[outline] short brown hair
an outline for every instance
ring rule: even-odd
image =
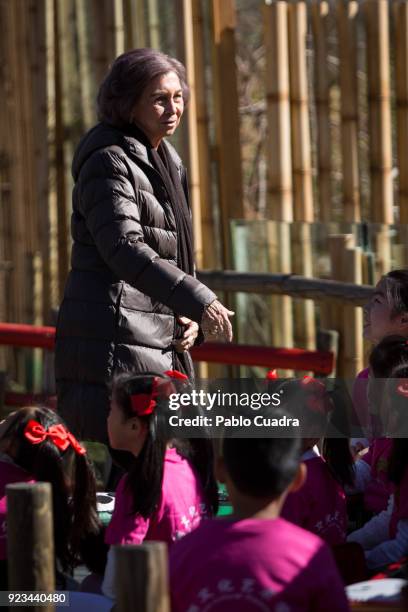
[[[116,58],[101,85],[97,97],[98,119],[117,127],[122,127],[131,122],[134,107],[149,82],[155,78],[174,71],[180,79],[185,104],[189,98],[189,90],[186,78],[186,72],[183,64],[176,59],[156,50],[148,48],[141,48],[132,50],[122,54]]]

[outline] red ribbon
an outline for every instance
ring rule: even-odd
[[[268,371],[266,375],[266,380],[274,380],[278,379],[278,377],[277,370],[275,369]]]
[[[171,394],[176,392],[175,388],[172,382],[158,377],[154,377],[152,383],[152,389],[150,394],[133,394],[130,398],[133,411],[138,416],[146,416],[152,414],[157,405],[157,400],[159,397],[168,398]],[[176,371],[171,371],[181,376],[174,376],[174,378],[179,378],[184,380],[184,376],[188,381],[188,377],[181,373]],[[167,371],[165,374],[169,375]]]
[[[406,380],[404,380],[398,385],[396,390],[398,394],[404,397],[408,398],[408,381]]]
[[[311,394],[306,400],[306,406],[313,411],[325,415],[330,412],[331,406],[327,398],[325,385],[321,382],[310,376],[304,376],[300,384],[305,390]]]
[[[62,424],[52,425],[47,430],[39,423],[32,419],[27,423],[24,432],[25,438],[32,444],[39,444],[46,440],[48,437],[59,450],[64,451],[71,445],[76,453],[82,455],[86,453],[86,449],[82,447],[73,435]]]
[[[164,374],[171,378],[188,381],[188,376],[181,372],[176,370],[167,370],[169,371],[165,371]]]

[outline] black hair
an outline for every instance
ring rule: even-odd
[[[51,409],[43,407],[26,407],[20,409],[13,415],[8,416],[10,423],[2,436],[2,441],[8,442],[12,450],[12,458],[15,463],[34,477],[36,481],[49,482],[52,486],[55,555],[63,571],[72,570],[78,558],[81,540],[89,534],[98,532],[99,524],[96,506],[96,486],[95,477],[86,455],[77,454],[71,445],[63,452],[48,438],[39,444],[32,444],[23,434],[28,422],[32,419],[42,425],[46,430],[53,425],[65,424],[59,415]]]
[[[148,84],[155,78],[174,71],[179,78],[185,103],[189,100],[189,89],[187,84],[185,68],[181,62],[157,50],[149,48],[141,48],[127,51],[116,58],[101,85],[97,96],[98,116],[100,120],[119,128],[132,123],[134,107]]]
[[[404,269],[399,269],[397,270],[393,270],[386,274],[383,278],[385,282],[385,290],[388,303],[392,306],[392,315],[396,315],[404,312],[408,312],[408,270]]]
[[[390,400],[390,408],[395,418],[395,433],[402,437],[393,437],[392,444],[388,467],[388,478],[398,487],[401,483],[408,468],[408,395],[408,362],[404,365],[399,365],[391,372],[387,386],[387,390]],[[401,379],[403,379],[403,388],[406,394],[400,394]]]
[[[354,484],[354,463],[349,444],[349,416],[351,412],[351,400],[346,388],[338,383],[334,384],[333,390],[329,391],[322,380],[316,381],[318,387],[317,392],[315,384],[304,384],[304,380],[286,380],[280,387],[282,401],[281,405],[292,415],[296,416],[301,422],[305,423],[305,437],[323,439],[322,454],[331,473],[336,480],[342,487]],[[313,410],[313,404],[316,400],[321,404],[322,411]]]
[[[406,337],[398,335],[390,335],[382,339],[371,351],[369,359],[369,363],[372,373],[375,378],[385,379],[390,377],[392,372],[401,367],[408,365],[408,341]]]
[[[157,406],[151,414],[139,417],[141,421],[146,423],[148,433],[140,454],[134,458],[127,477],[127,486],[133,497],[133,512],[145,518],[151,517],[158,508],[161,496],[165,455],[168,444],[172,444],[182,456],[189,460],[196,472],[202,485],[207,503],[213,514],[217,514],[218,506],[218,490],[213,471],[214,458],[212,443],[209,437],[202,431],[202,437],[181,440],[170,437],[167,408],[169,400],[165,397],[157,397]],[[158,377],[166,381],[166,376],[152,372],[142,374],[122,373],[112,379],[112,394],[125,420],[135,417],[131,402],[131,395],[151,394],[154,377]]]
[[[298,469],[301,450],[300,439],[295,437],[261,438],[224,437],[222,445],[222,454],[226,469],[235,487],[243,494],[256,498],[268,498],[274,500],[281,496],[294,479]],[[273,418],[280,418],[289,415],[279,408],[275,408],[273,412]]]

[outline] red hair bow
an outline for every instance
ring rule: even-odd
[[[165,371],[164,374],[171,378],[188,381],[188,376],[181,372],[176,370],[167,370],[169,371]]]
[[[71,445],[76,453],[82,455],[86,453],[86,449],[82,447],[73,435],[62,424],[52,425],[47,430],[39,423],[32,419],[27,424],[24,431],[25,438],[32,444],[39,444],[46,440],[47,438],[51,440],[56,447],[63,452]]]
[[[304,376],[300,383],[303,388],[311,394],[306,401],[306,405],[313,411],[325,415],[329,412],[331,407],[326,394],[326,389],[324,384],[310,376]]]
[[[143,394],[133,394],[130,398],[133,411],[138,416],[146,416],[152,414],[157,404],[157,398],[159,397],[168,398],[173,393],[175,393],[175,388],[172,382],[167,380],[164,380],[158,377],[154,377],[152,383],[152,389],[150,394],[147,393]],[[181,373],[176,371],[181,377],[188,379],[188,377]]]
[[[398,394],[404,397],[408,398],[408,380],[404,379],[400,384],[399,383],[396,390]]]
[[[278,377],[277,370],[275,369],[271,370],[269,370],[266,375],[266,380],[274,380],[278,379]]]

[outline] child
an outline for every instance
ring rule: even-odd
[[[110,545],[130,543],[138,544],[145,540],[160,540],[171,544],[196,527],[205,516],[216,514],[218,506],[218,491],[212,468],[212,449],[210,441],[205,438],[178,440],[171,439],[167,426],[169,395],[175,391],[170,377],[151,374],[137,375],[123,374],[114,380],[111,407],[108,419],[108,431],[110,444],[113,448],[128,451],[133,454],[134,460],[129,472],[122,479],[117,488],[114,512],[106,533],[106,542]],[[105,595],[114,597],[114,557],[110,548],[102,589]],[[192,408],[188,407],[190,417]]]
[[[388,335],[400,335],[408,338],[408,270],[393,270],[381,278],[377,284],[373,296],[370,301],[364,308],[364,337],[375,345]],[[367,367],[359,373],[355,381],[353,391],[353,399],[357,420],[364,429],[370,439],[375,432],[376,423],[369,412],[367,396],[367,388],[369,371]],[[361,450],[361,445],[354,450]]]
[[[388,461],[388,478],[394,486],[394,493],[389,497],[387,509],[374,517],[360,529],[349,535],[348,541],[359,543],[365,549],[367,565],[370,569],[376,569],[395,561],[408,554],[408,443],[407,438],[393,438]],[[385,399],[381,405],[381,416],[384,427],[390,435],[407,436],[408,432],[406,416],[408,407],[408,363],[396,367],[387,383]]]
[[[197,529],[175,544],[170,551],[170,584],[173,612],[203,612],[207,610],[234,612],[291,610],[295,611],[336,612],[349,610],[341,580],[329,549],[320,538],[279,517],[286,495],[301,486],[304,479],[304,466],[299,464],[300,444],[296,438],[245,439],[241,438],[225,438],[222,445],[222,456],[217,460],[217,479],[225,482],[234,510],[233,517],[205,521]],[[274,416],[278,418],[286,414],[280,409],[274,409]]]
[[[378,430],[379,437],[374,438],[370,444],[367,452],[356,460],[356,477],[353,492],[364,492],[364,506],[367,511],[376,514],[386,509],[389,497],[392,492],[392,484],[388,478],[388,465],[393,439],[384,437],[383,432]],[[369,363],[369,383],[367,391],[368,402],[371,414],[376,414],[378,428],[382,422],[378,415],[384,393],[384,380],[388,378],[397,367],[408,364],[408,345],[405,337],[392,335],[385,338],[371,351]]]
[[[6,486],[11,483],[44,481],[52,484],[55,553],[60,586],[64,589],[64,581],[61,572],[72,572],[78,557],[80,544],[88,534],[96,533],[99,526],[96,508],[95,479],[86,457],[86,451],[68,430],[60,417],[53,411],[47,408],[29,407],[21,409],[7,417],[1,424],[0,437],[0,557],[6,569],[7,548],[6,543]],[[6,584],[5,571],[1,573]]]
[[[353,483],[353,462],[347,438],[325,438],[323,445],[323,457],[319,454],[316,445],[325,434],[328,423],[327,417],[331,414],[335,420],[335,404],[321,382],[306,376],[302,381],[287,381],[282,386],[282,406],[290,412],[305,416],[307,414],[310,428],[315,426],[317,437],[303,439],[301,461],[307,465],[307,473],[305,485],[295,492],[288,495],[282,509],[282,517],[320,536],[330,545],[342,544],[346,541],[347,521],[346,497],[344,487]],[[343,409],[343,404],[338,404],[337,410]]]

